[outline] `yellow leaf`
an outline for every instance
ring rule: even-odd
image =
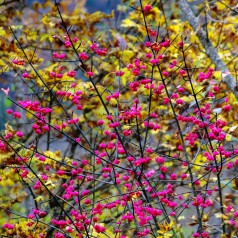
[[[206,157],[202,156],[204,155],[199,154],[196,158],[194,162],[194,164],[195,164],[197,165],[193,165],[193,169],[196,170],[198,170],[202,167],[199,165],[202,165],[206,163]]]
[[[42,18],[42,22],[45,26],[46,25],[50,24],[51,20],[50,19],[47,15],[44,15]]]
[[[215,4],[218,10],[223,10],[227,8],[226,5],[229,5],[229,1],[227,0],[223,0],[221,4],[221,2],[216,2],[216,4]]]
[[[203,179],[198,180],[200,181],[200,186],[202,187],[206,185],[208,183]]]
[[[128,130],[132,127],[129,125],[123,125],[122,128],[122,130]]]
[[[134,56],[134,52],[130,50],[125,50],[122,55],[122,60],[125,62],[130,62],[132,57]]]
[[[44,196],[39,196],[33,200],[37,201],[35,202],[44,201]]]
[[[187,96],[185,96],[181,98],[184,102],[191,102],[191,98]]]
[[[137,24],[133,21],[129,19],[124,19],[122,22],[121,27],[126,27],[124,28],[129,27],[138,27],[138,24]]]
[[[166,162],[163,164],[167,167],[169,167],[173,166],[173,162],[169,161],[167,162]]]
[[[51,37],[49,37],[50,35],[46,33],[42,33],[41,36],[40,41],[45,41],[47,39],[54,39]]]
[[[213,77],[218,80],[222,79],[221,78],[221,73],[223,72],[219,71],[215,71],[213,74]]]
[[[168,232],[172,230],[174,226],[174,222],[170,222],[170,223],[165,222],[162,224],[158,224],[160,229],[158,232],[160,234],[166,234],[164,233]]]
[[[232,135],[228,134],[226,134],[226,141],[231,141],[233,139]]]
[[[3,164],[4,162],[8,162],[6,161],[11,158],[15,153],[16,152],[3,152],[5,153],[0,153],[0,163]]]
[[[204,213],[202,219],[203,222],[207,222],[209,220],[209,216],[208,215]]]
[[[182,31],[182,23],[179,23],[181,22],[177,19],[173,20],[172,20],[170,25],[169,26],[169,30],[175,33],[176,34],[177,34]]]
[[[6,31],[2,28],[4,27],[0,27],[0,36],[4,36],[6,33]]]
[[[111,98],[110,103],[110,105],[115,106],[117,105],[117,99],[113,98]]]
[[[10,126],[7,122],[5,125],[5,130],[6,128],[5,133],[6,135],[8,132],[13,133],[14,131],[12,127],[13,126]]]
[[[124,87],[126,84],[127,83],[131,80],[129,79],[133,80],[133,76],[130,71],[126,68],[124,70],[123,68],[124,74],[125,75],[121,76],[121,82]]]
[[[160,235],[156,237],[158,238],[170,238],[174,236],[171,234],[164,234],[162,236]]]
[[[210,11],[210,6],[208,1],[206,0],[204,0],[206,12]]]
[[[160,105],[159,107],[158,105],[158,110],[162,110],[160,111],[166,110],[164,111],[168,110],[168,107],[164,105]]]
[[[51,158],[58,161],[61,161],[61,157],[55,152],[55,153],[51,151],[45,151],[44,154],[47,158],[48,156],[47,161],[49,160],[50,162]]]
[[[100,22],[102,18],[110,18],[114,17],[114,11],[111,12],[111,14],[106,14],[99,11],[94,12],[93,14],[89,14],[87,18],[88,18],[88,21],[92,23]]]
[[[11,28],[14,30],[21,30],[23,27],[23,25],[11,25]]]

